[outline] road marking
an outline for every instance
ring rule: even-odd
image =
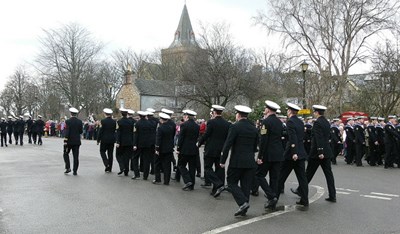
[[[355,190],[342,188],[335,188],[338,190],[352,192],[359,192],[359,190]]]
[[[384,197],[377,196],[365,195],[360,195],[360,196],[368,198],[371,198],[385,200],[392,200],[392,198]]]
[[[400,197],[399,195],[392,194],[388,194],[375,192],[371,192],[371,194],[376,195],[384,196],[393,197]]]
[[[338,194],[343,194],[347,195],[351,194],[351,193],[339,191],[335,192]]]
[[[296,210],[295,207],[297,206],[293,205],[286,205],[284,210],[271,213],[259,216],[246,220],[235,223],[225,226],[214,229],[203,233],[204,234],[214,234],[224,232],[229,230],[247,225],[255,222],[274,217],[278,216],[282,214],[290,212]],[[317,189],[316,195],[315,193],[309,200],[310,204],[321,198],[324,193],[324,188],[315,185],[311,185],[309,186],[313,187]]]

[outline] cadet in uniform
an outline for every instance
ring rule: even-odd
[[[5,144],[6,148],[8,146],[7,143],[7,129],[8,123],[6,122],[4,116],[3,118],[2,116],[0,125],[1,139],[1,146],[2,148]]]
[[[384,131],[385,121],[384,123],[385,118],[381,117],[378,117],[378,123],[376,124],[376,128],[378,144],[377,163],[378,165],[382,165],[383,163],[382,159],[385,153],[385,149],[384,138],[385,134]]]
[[[151,135],[152,133],[151,141],[152,145],[151,147],[152,153],[150,161],[150,174],[154,174],[154,168],[155,168],[154,164],[155,148],[156,130],[159,123],[159,119],[155,117],[154,116],[155,110],[152,108],[147,108],[146,111],[148,114],[147,119],[151,122],[153,127],[152,126]]]
[[[83,124],[81,120],[77,118],[78,113],[79,111],[75,108],[71,107],[69,110],[71,114],[71,118],[66,121],[66,125],[64,143],[64,155],[63,153],[64,158],[65,166],[66,171],[63,173],[67,174],[71,172],[69,154],[72,149],[73,156],[73,175],[77,175],[77,171],[79,166],[79,150],[81,143],[81,135],[83,132]]]
[[[119,175],[123,174],[128,177],[129,169],[129,159],[132,154],[134,143],[134,125],[132,121],[127,118],[128,110],[124,108],[120,108],[120,113],[121,111],[122,118],[117,121],[116,132],[116,148],[118,148],[118,161],[120,169]]]
[[[228,135],[223,148],[223,153],[221,157],[220,166],[224,168],[230,150],[231,152],[229,166],[227,172],[227,179],[228,187],[232,194],[239,208],[234,215],[237,216],[245,216],[250,206],[249,201],[251,185],[254,178],[257,166],[255,159],[255,152],[257,152],[258,138],[259,138],[258,131],[252,122],[247,119],[248,115],[252,110],[246,106],[238,105],[235,106],[236,114],[236,123],[231,125],[229,129]]]
[[[304,123],[297,116],[298,111],[302,108],[296,105],[291,103],[287,103],[288,109],[288,118],[287,124],[288,138],[288,142],[285,148],[284,155],[284,160],[279,174],[278,191],[282,190],[286,181],[292,170],[294,170],[299,184],[299,188],[298,193],[301,197],[299,202],[296,202],[307,207],[309,203],[308,196],[308,183],[305,170],[305,162],[307,158],[307,154],[305,150],[303,141],[305,133],[304,130]],[[278,199],[272,199],[265,205],[265,209],[266,208],[274,210]]]
[[[385,136],[384,141],[386,154],[385,155],[385,161],[384,168],[386,169],[390,167],[394,167],[393,163],[394,163],[395,159],[398,154],[397,146],[396,145],[398,140],[400,140],[400,136],[395,129],[396,116],[392,115],[390,115],[389,117],[388,115],[389,122],[386,124],[384,128],[385,132]]]
[[[135,132],[134,150],[137,151],[137,154],[140,154],[143,159],[143,180],[147,180],[150,170],[150,166],[154,159],[154,155],[155,137],[153,131],[154,127],[154,123],[146,118],[146,115],[148,118],[149,113],[145,111],[138,111],[139,117],[140,115],[140,120],[136,123],[134,132]],[[131,178],[134,179],[139,178],[140,174],[139,169],[137,163],[137,159],[134,162],[134,171],[135,175]],[[154,137],[154,142],[153,140]]]
[[[43,131],[45,124],[43,120],[42,121],[42,116],[40,115],[38,115],[38,119],[36,121],[38,127],[38,131],[39,130],[37,134],[38,136],[38,145],[42,145],[43,144],[42,139]]]
[[[355,139],[356,156],[355,160],[357,168],[362,166],[362,158],[364,154],[366,145],[364,127],[362,122],[363,118],[364,117],[359,116],[357,119],[354,129]]]
[[[129,157],[130,163],[130,170],[133,171],[134,171],[134,160],[136,152],[132,150],[132,154],[130,158]],[[133,117],[133,116],[135,113],[136,112],[130,109],[128,109],[128,119],[132,121],[134,125],[136,124],[136,120]],[[139,158],[138,156],[137,158]]]
[[[181,124],[180,128],[180,132],[179,136],[177,149],[178,157],[178,167],[182,178],[185,184],[182,189],[186,191],[194,190],[195,181],[196,167],[196,158],[199,153],[199,150],[196,144],[199,136],[199,126],[195,123],[194,118],[197,114],[197,113],[191,110],[183,110],[185,122]],[[186,167],[188,164],[189,170]]]
[[[26,120],[27,131],[28,137],[28,143],[31,144],[32,144],[32,127],[33,121],[30,115],[28,118],[28,120]]]
[[[155,151],[155,179],[152,184],[156,184],[161,183],[161,168],[164,174],[164,185],[169,185],[170,180],[171,176],[171,162],[173,157],[175,128],[167,122],[172,118],[167,114],[161,113],[159,114],[160,120],[160,124],[157,129]]]
[[[334,120],[333,118],[333,123],[331,127],[331,131],[330,135],[331,141],[331,147],[333,152],[332,163],[332,164],[336,165],[337,163],[336,159],[338,155],[340,152],[341,136],[338,124],[339,123],[339,119],[335,118]]]
[[[369,138],[368,137],[369,149],[369,165],[371,166],[375,166],[377,165],[378,157],[379,145],[376,127],[375,126],[377,123],[377,117],[371,117],[371,122],[367,127],[368,134]]]
[[[174,113],[174,111],[164,108],[163,109],[162,107],[161,112],[166,114],[170,116],[170,120],[169,118],[166,123],[170,125],[174,130],[174,138],[175,140],[176,129],[176,125],[174,121],[172,120],[172,116]],[[171,160],[173,168],[175,172],[176,168],[177,163],[175,157],[173,156]]]
[[[311,132],[312,126],[311,121],[312,123],[312,117],[310,116],[306,118],[305,128],[304,145],[307,154],[307,158],[310,152],[311,144]]]
[[[225,108],[219,105],[212,105],[212,110],[213,118],[207,121],[207,125],[205,135],[201,136],[197,146],[199,147],[205,142],[204,154],[205,180],[210,181],[213,185],[211,195],[218,197],[225,188],[224,184],[225,180],[225,169],[220,167],[220,158],[222,150],[223,145],[227,137],[230,125],[231,124],[221,116],[223,111]],[[212,170],[214,165],[215,170],[216,171]]]
[[[15,126],[14,131],[14,135],[16,143],[17,146],[18,144],[18,140],[19,140],[21,147],[23,144],[23,138],[25,127],[25,121],[23,120],[23,116],[19,116],[19,120],[17,120]]]
[[[12,144],[12,135],[14,126],[14,122],[12,121],[12,117],[10,116],[8,116],[7,127],[7,131],[9,138],[9,144]]]
[[[100,144],[100,153],[103,163],[105,167],[105,172],[110,172],[112,171],[113,161],[113,154],[115,141],[116,127],[116,122],[113,118],[112,120],[112,115],[113,111],[108,108],[104,108],[103,111],[105,115],[105,118],[101,120],[99,134],[98,132],[97,144]]]
[[[285,152],[282,143],[282,139],[283,125],[276,115],[276,111],[281,107],[274,102],[268,100],[264,102],[266,103],[264,114],[265,117],[262,123],[262,126],[260,131],[261,137],[257,162],[258,166],[256,174],[256,183],[251,191],[258,191],[258,184],[262,188],[269,202],[272,202],[277,199],[278,193],[278,181],[281,164],[284,159],[283,153]],[[269,184],[265,178],[269,172]]]
[[[333,155],[329,144],[330,132],[330,125],[324,116],[324,113],[327,108],[321,105],[312,105],[314,116],[317,118],[313,125],[312,132],[312,140],[310,153],[307,167],[306,171],[307,179],[308,183],[310,183],[315,173],[319,166],[321,166],[327,182],[329,197],[324,200],[336,203],[336,190],[334,180],[334,178],[331,167],[331,158]],[[292,190],[292,192],[298,195],[300,190]],[[305,205],[309,205],[306,203],[302,203],[301,200],[298,204]]]
[[[348,118],[347,120],[347,124],[344,129],[345,129],[346,133],[346,137],[345,141],[346,145],[346,163],[352,165],[354,160],[355,150],[355,136],[353,126],[354,122],[353,118]]]

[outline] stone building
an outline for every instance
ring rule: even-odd
[[[184,5],[176,32],[175,32],[173,41],[169,47],[161,50],[162,63],[161,67],[170,67],[168,77],[162,79],[153,73],[145,78],[143,77],[138,77],[128,68],[125,74],[125,78],[124,83],[117,95],[116,104],[116,108],[129,108],[135,110],[144,110],[151,107],[157,110],[165,107],[173,110],[176,112],[180,112],[182,108],[187,107],[187,103],[182,97],[182,90],[186,93],[193,88],[182,84],[182,75],[178,65],[185,66],[192,56],[198,56],[199,52],[205,55],[197,44],[186,5]],[[156,64],[148,64],[148,69],[158,65]]]

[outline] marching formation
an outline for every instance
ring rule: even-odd
[[[37,119],[33,119],[30,115],[26,121],[22,115],[18,119],[8,115],[8,121],[3,116],[0,123],[1,141],[1,147],[8,147],[8,144],[13,145],[13,138],[16,146],[17,145],[23,146],[23,142],[24,133],[27,132],[28,140],[28,144],[36,144],[41,145],[43,144],[42,139],[43,130],[45,125],[44,121],[42,120],[42,116],[38,115]]]
[[[330,125],[324,114],[326,107],[318,105],[313,105],[315,120],[310,128],[296,115],[301,108],[294,104],[287,102],[287,121],[283,122],[277,115],[281,108],[276,102],[266,101],[264,116],[258,127],[247,118],[252,108],[240,105],[235,106],[236,122],[230,123],[222,117],[224,106],[212,105],[211,118],[207,121],[204,134],[200,134],[200,126],[194,121],[197,113],[191,110],[183,110],[183,121],[178,127],[171,118],[174,112],[164,108],[158,113],[159,119],[154,116],[155,110],[150,108],[145,111],[137,111],[138,121],[134,117],[135,111],[123,108],[119,110],[122,116],[118,121],[112,118],[113,111],[107,108],[103,110],[105,117],[101,122],[97,142],[100,146],[100,153],[106,173],[112,173],[114,149],[119,168],[118,176],[129,176],[129,172],[133,171],[132,179],[148,180],[149,174],[155,174],[153,184],[169,185],[171,179],[180,182],[182,177],[184,191],[192,191],[195,187],[196,175],[200,162],[199,148],[204,144],[204,183],[200,186],[212,186],[211,195],[218,198],[225,189],[231,192],[239,208],[234,216],[245,216],[250,206],[250,195],[258,195],[259,186],[265,193],[266,201],[265,209],[274,211],[285,182],[293,169],[299,182],[299,188],[291,190],[300,197],[298,204],[308,208],[308,185],[320,165],[327,179],[329,194],[327,201],[336,202],[336,194],[331,164],[333,156],[330,145],[331,135]],[[70,107],[71,118],[66,121],[64,144],[65,173],[77,175],[79,164],[79,151],[83,129],[83,122],[77,118],[78,110]],[[73,155],[73,167],[71,171],[69,156],[71,150]],[[306,134],[309,129],[311,133],[307,139]],[[171,178],[172,171],[175,171],[175,177]],[[310,144],[308,153],[305,148]],[[174,156],[175,151],[177,155],[177,161]],[[269,181],[265,178],[269,173]]]

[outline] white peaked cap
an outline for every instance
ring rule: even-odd
[[[317,110],[323,110],[323,111],[327,109],[327,107],[322,105],[314,105],[313,104],[312,109]]]
[[[159,115],[158,116],[162,119],[167,120],[171,118],[168,114],[164,113],[159,113]]]
[[[105,108],[104,107],[103,112],[107,114],[111,114],[114,112],[109,108]]]
[[[265,103],[267,107],[268,108],[276,111],[276,110],[280,109],[280,106],[276,103],[272,101],[268,100],[266,100]]]
[[[197,113],[191,110],[185,109],[187,110],[183,110],[183,113],[187,115],[194,116],[198,115],[197,114]]]
[[[166,114],[170,115],[174,114],[174,111],[164,108],[162,108],[161,111],[162,112]]]
[[[251,108],[247,106],[241,105],[237,105],[234,107],[236,111],[244,113],[248,113],[247,114],[251,112],[252,112]]]
[[[298,105],[291,103],[286,103],[289,108],[297,111],[301,110],[301,109]]]
[[[222,111],[226,108],[225,107],[218,105],[212,105],[212,109],[215,110]]]

